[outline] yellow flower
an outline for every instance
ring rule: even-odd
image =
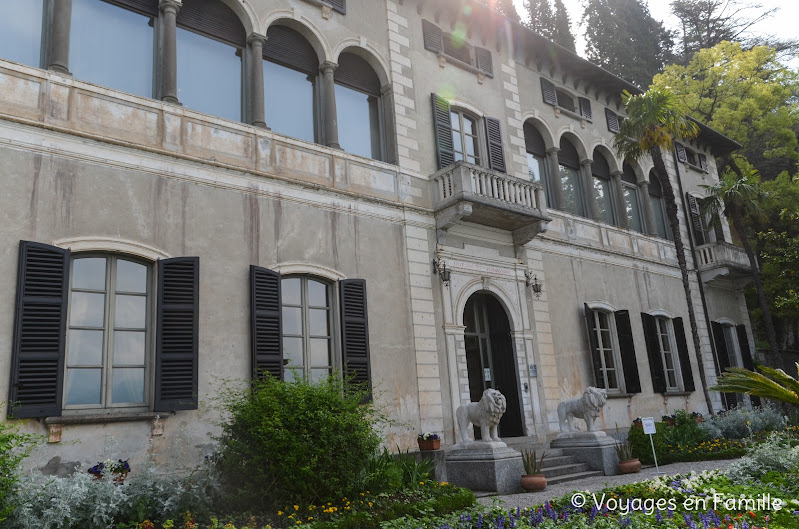
[[[282,516],[283,515],[283,511],[279,511],[277,512],[278,516]]]
[[[295,511],[299,510],[299,506],[298,505],[294,505],[294,507]]]

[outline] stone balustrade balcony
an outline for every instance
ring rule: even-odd
[[[700,271],[703,282],[707,283],[720,280],[743,281],[748,282],[751,275],[751,266],[748,258],[743,248],[734,245],[726,242],[713,242],[696,247],[697,259],[697,265]]]
[[[437,227],[441,235],[445,235],[451,227],[463,221],[505,230],[511,231],[515,246],[522,246],[546,229],[547,223],[551,220],[547,215],[544,190],[539,183],[521,180],[486,168],[460,161],[435,173],[431,179],[433,187],[433,205],[436,216]]]

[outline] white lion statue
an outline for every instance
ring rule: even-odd
[[[471,442],[468,432],[469,425],[473,424],[480,427],[482,440],[500,442],[497,430],[500,420],[506,410],[506,401],[505,396],[495,389],[486,389],[480,401],[476,403],[471,403],[457,407],[456,416],[459,427],[462,444]]]
[[[565,401],[560,403],[557,408],[561,432],[573,432],[578,430],[573,423],[574,417],[586,420],[587,431],[591,432],[595,431],[594,421],[599,417],[601,408],[605,405],[607,398],[606,390],[593,387],[588,387],[581,397]]]

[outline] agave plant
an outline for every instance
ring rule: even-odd
[[[546,452],[542,453],[540,458],[536,460],[536,450],[529,451],[527,450],[522,450],[522,459],[526,474],[530,475],[535,474],[541,474],[542,472],[544,458],[546,457]]]
[[[756,372],[741,368],[729,368],[718,380],[716,385],[710,388],[712,391],[746,393],[751,395],[783,402],[799,407],[799,378],[794,378],[781,369],[775,369],[759,365]],[[799,377],[799,362],[796,362],[797,376]]]

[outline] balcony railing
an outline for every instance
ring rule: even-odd
[[[696,250],[698,267],[705,281],[708,282],[721,276],[731,279],[738,279],[746,277],[752,272],[749,260],[743,248],[724,242],[714,242],[698,246]]]
[[[437,221],[439,229],[447,230],[453,225],[461,220],[512,231],[516,244],[524,244],[546,228],[546,223],[550,220],[547,216],[544,189],[539,183],[521,180],[492,170],[463,162],[459,162],[434,174],[432,178],[434,207],[437,214]]]

